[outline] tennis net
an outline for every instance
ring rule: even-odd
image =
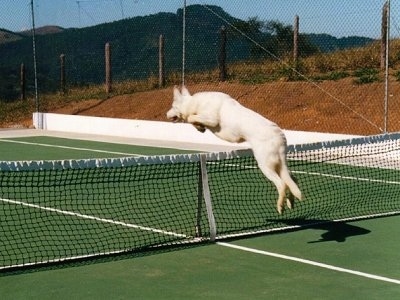
[[[343,221],[396,214],[400,213],[400,133],[340,141],[292,146],[288,146],[288,164],[305,197],[305,201],[297,202],[294,209],[285,211],[281,216],[276,211],[277,192],[275,188],[262,174],[249,150],[215,153],[121,158],[110,159],[19,162],[0,162],[0,228],[2,239],[0,246],[0,270],[114,254],[153,249],[167,246],[217,240],[245,235],[296,228],[334,221]]]

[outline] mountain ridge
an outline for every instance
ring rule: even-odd
[[[182,9],[178,9],[176,13],[162,12],[151,15],[134,17],[82,28],[64,28],[57,26],[46,26],[35,29],[37,33],[36,46],[38,76],[41,90],[45,92],[55,92],[59,86],[59,59],[61,54],[65,54],[66,64],[66,77],[69,85],[79,85],[98,84],[104,81],[104,47],[107,42],[112,45],[112,57],[113,79],[117,81],[142,79],[154,76],[158,73],[158,46],[159,36],[163,35],[165,42],[165,67],[168,72],[180,72],[182,64]],[[226,25],[226,21],[232,24],[242,24],[247,22],[231,16],[220,7],[216,6],[191,5],[186,8],[186,17],[188,21],[186,25],[186,69],[191,72],[210,70],[218,67],[218,61],[221,25]],[[32,41],[30,35],[31,31],[15,33],[6,30],[2,30],[10,42],[0,41],[0,57],[6,58],[0,61],[0,81],[5,83],[0,89],[0,99],[14,99],[18,97],[19,82],[17,72],[21,63],[25,64],[27,68],[27,86],[33,86],[32,69]],[[233,30],[228,29],[227,54],[227,63],[252,59],[254,52],[250,42]],[[352,38],[340,39],[327,35],[313,35],[313,43],[320,43],[316,45],[321,51],[332,51],[353,46]],[[359,46],[374,40],[367,38],[355,38],[354,46]],[[256,36],[262,39],[269,39],[272,35],[258,32]],[[333,46],[323,48],[321,44],[328,40]],[[302,34],[307,41],[309,35]],[[335,41],[342,43],[335,45]]]

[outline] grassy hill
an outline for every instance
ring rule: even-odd
[[[229,72],[228,80],[222,83],[218,81],[218,68],[186,74],[186,83],[191,91],[214,90],[228,93],[245,105],[257,111],[286,129],[359,134],[378,134],[383,123],[384,75],[379,69],[380,51],[379,43],[373,43],[367,46],[348,49],[327,53],[319,53],[301,59],[297,67],[301,72],[301,76],[294,72],[289,59],[276,62],[261,60],[256,62],[246,61],[228,64]],[[95,116],[166,121],[165,114],[170,104],[172,95],[172,85],[181,83],[180,73],[169,74],[167,87],[163,89],[155,88],[157,81],[156,77],[140,80],[126,80],[114,83],[112,93],[106,95],[103,84],[96,84],[70,88],[67,93],[49,92],[40,94],[40,111]],[[0,127],[19,126],[31,126],[31,113],[35,110],[35,101],[31,98],[24,101],[0,102]],[[391,42],[390,71],[390,95],[397,95],[400,91],[400,62],[397,53],[400,53],[400,41],[396,40]],[[397,97],[390,97],[389,110],[389,131],[400,131],[398,119],[400,103]]]
[[[0,45],[2,44],[11,43],[20,40],[24,38],[21,34],[17,33],[4,29],[0,29]]]
[[[65,53],[66,61],[66,76],[69,86],[85,86],[103,82],[104,74],[104,46],[107,41],[112,47],[113,81],[139,80],[149,78],[158,73],[158,41],[161,34],[165,37],[165,66],[170,75],[180,71],[182,62],[182,10],[180,9],[175,13],[160,13],[153,15],[132,18],[80,29],[65,29],[55,26],[48,26],[37,29],[37,55],[39,84],[41,93],[55,92],[59,86],[59,56]],[[217,14],[212,14],[202,5],[187,6],[186,69],[190,72],[195,72],[215,69],[217,65],[219,41],[219,29],[226,24],[223,20],[236,25],[269,49],[279,49],[278,44],[285,44],[278,40],[275,32],[264,32],[250,26],[251,22],[233,18],[218,6],[208,6]],[[28,92],[33,90],[32,45],[30,31],[22,33],[14,33],[2,30],[0,34],[0,73],[0,101],[9,101],[18,98],[19,90],[19,65],[25,63],[27,71]],[[265,59],[265,53],[254,52],[254,45],[233,30],[228,30],[227,63],[244,62]],[[338,38],[326,35],[302,35],[304,43],[313,43],[315,51],[306,55],[311,55],[318,51],[322,52],[369,44],[371,39],[358,37]],[[285,43],[290,46],[290,36]],[[285,27],[290,29],[290,25]]]

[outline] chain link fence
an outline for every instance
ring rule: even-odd
[[[184,82],[191,91],[216,90],[228,93],[249,107],[259,112],[286,129],[363,134],[371,134],[400,130],[399,110],[400,50],[398,17],[399,1],[369,0],[295,1],[259,0],[251,1],[151,0],[147,1],[109,0],[52,0],[21,1],[24,5],[18,6],[11,0],[1,0],[0,7],[10,15],[0,25],[0,107],[17,103],[32,103],[35,96],[35,76],[33,60],[33,33],[37,66],[38,108],[42,111],[52,111],[56,101],[63,102],[94,98],[104,99],[121,94],[132,94],[131,98],[140,97],[139,92],[147,90],[156,92]],[[5,109],[2,118],[13,118],[9,115]]]

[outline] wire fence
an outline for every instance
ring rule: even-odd
[[[216,89],[226,92],[288,129],[370,134],[400,130],[399,110],[400,50],[398,17],[400,5],[398,1],[371,0],[297,1],[258,0],[247,2],[237,0],[229,1],[173,0],[169,1],[87,0],[22,1],[21,6],[10,0],[2,0],[0,8],[10,13],[0,24],[0,98],[0,102],[10,102],[31,97],[52,94],[70,95],[73,90],[99,86],[107,94],[130,93],[145,89],[152,90],[184,82],[195,90]],[[37,72],[35,77],[33,58],[34,48]],[[45,103],[36,109],[49,110]]]

